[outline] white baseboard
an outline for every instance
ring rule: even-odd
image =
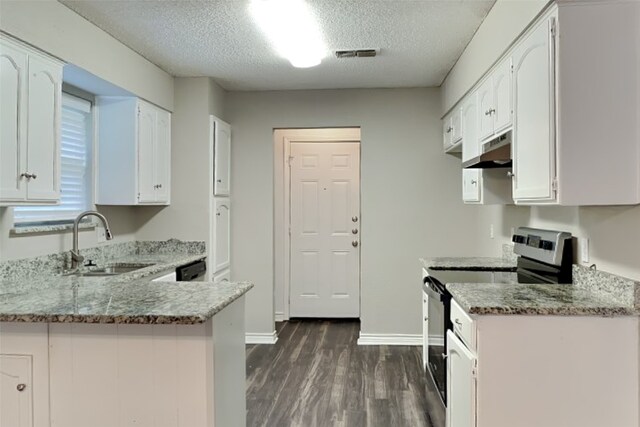
[[[360,345],[389,345],[412,346],[422,346],[422,334],[369,334],[361,332],[357,344]]]
[[[431,345],[440,346],[444,346],[445,341],[443,337],[439,336],[429,336],[429,344]]]
[[[245,344],[275,344],[278,339],[276,330],[271,333],[245,333]]]
[[[283,322],[285,319],[284,313],[282,312],[275,312],[275,322]]]

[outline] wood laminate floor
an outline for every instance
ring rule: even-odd
[[[388,346],[357,346],[357,338],[360,328],[359,321],[330,320],[305,320],[279,323],[277,327],[279,339],[275,345],[247,345],[247,426],[305,426],[330,426],[439,427],[444,424],[443,416],[433,391],[428,389],[422,367],[420,347]]]

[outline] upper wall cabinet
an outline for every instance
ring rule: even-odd
[[[60,197],[60,126],[61,104],[62,62],[1,35],[0,40],[0,205],[43,204],[56,204]]]
[[[443,119],[443,145],[445,152],[460,152],[461,150],[462,131],[461,114],[461,108],[457,107]]]
[[[219,196],[226,196],[230,195],[230,179],[231,129],[229,124],[218,119],[212,119],[213,132],[214,142],[213,140],[214,151],[214,195]]]
[[[480,139],[485,140],[503,133],[511,127],[513,114],[511,84],[511,58],[507,56],[498,66],[494,68],[481,85],[478,90],[480,121]]]
[[[513,136],[513,195],[516,203],[526,204],[597,205],[640,204],[640,126],[637,121],[640,116],[640,75],[637,68],[640,63],[640,2],[582,2],[554,5],[535,22],[516,44],[512,52],[514,68],[513,83],[515,118]]]
[[[171,146],[171,113],[139,99],[130,97],[101,97],[97,99],[98,111],[98,160],[96,204],[103,205],[166,205],[170,204]]]

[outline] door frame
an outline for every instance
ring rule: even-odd
[[[282,321],[289,320],[290,312],[290,263],[291,257],[290,232],[290,169],[288,165],[291,149],[291,143],[354,142],[361,143],[361,127],[351,127],[349,128],[318,128],[296,129],[274,129],[274,234],[274,309],[278,307],[276,300],[278,283],[282,283],[283,302],[283,311],[274,313],[275,321]],[[360,207],[360,216],[362,219],[362,212]],[[359,273],[359,288],[361,283]],[[359,190],[361,192],[361,182]],[[362,231],[362,222],[360,227]]]

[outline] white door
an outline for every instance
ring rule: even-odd
[[[447,427],[475,427],[476,411],[476,404],[475,357],[453,333],[449,330],[447,333],[447,346],[448,350],[447,365],[447,397],[446,420]]]
[[[360,214],[359,208],[360,144],[356,142],[291,143],[290,217],[291,247],[290,276],[290,317],[359,317],[359,272]]]
[[[156,111],[154,107],[146,103],[140,102],[138,114],[138,201],[142,203],[155,202],[156,198],[155,189],[154,157],[155,155],[154,150],[156,135]]]
[[[451,119],[452,137],[452,144],[456,143],[462,139],[461,111],[461,108],[456,108],[452,113]]]
[[[511,57],[504,60],[494,71],[492,76],[494,96],[494,107],[495,111],[492,115],[494,123],[494,130],[497,135],[512,124],[512,102]]]
[[[222,121],[216,119],[214,133],[215,137],[215,141],[214,145],[215,149],[214,184],[214,195],[221,196],[228,196],[230,193],[230,171],[231,137],[231,130],[230,125]]]
[[[26,172],[26,148],[27,138],[26,128],[27,62],[27,54],[0,41],[0,200],[24,200],[26,196],[26,179],[21,175]]]
[[[28,181],[27,196],[28,200],[47,201],[59,201],[60,187],[60,133],[61,89],[62,71],[60,66],[32,54],[29,58],[28,109],[28,141],[27,168],[32,177]]]
[[[32,414],[33,410],[32,391],[32,381],[31,377],[32,367],[32,363],[31,356],[25,355],[0,355],[0,426],[23,427],[29,427],[33,426],[33,421]]]
[[[465,161],[480,155],[480,143],[478,135],[478,98],[477,93],[472,93],[464,102],[461,111],[462,143],[462,160]]]
[[[155,201],[169,204],[170,200],[170,186],[171,164],[171,113],[163,110],[157,110],[157,116],[156,139],[154,148],[155,152],[155,158],[153,168],[155,172],[154,189],[155,187]]]
[[[428,358],[429,330],[429,317],[428,308],[429,302],[428,298],[429,298],[428,294],[423,290],[423,296],[422,315],[423,313],[422,344],[423,367],[426,373],[427,368]]]
[[[492,118],[493,111],[493,104],[494,100],[493,91],[493,82],[491,77],[488,77],[486,81],[479,87],[478,92],[479,118],[479,138],[483,140],[494,134],[493,117]]]
[[[220,198],[215,198],[214,204],[215,208],[215,213],[213,235],[214,256],[213,269],[213,273],[217,273],[225,269],[229,268],[230,264],[230,201],[228,197],[222,197]]]
[[[448,116],[443,119],[443,145],[445,150],[446,150],[451,146],[452,142],[452,133],[453,129],[451,125],[452,120],[450,116]]]
[[[463,185],[463,201],[466,202],[477,203],[481,201],[481,173],[482,173],[480,169],[462,169],[463,179],[462,178]]]
[[[553,64],[550,58],[551,19],[540,23],[516,48],[513,55],[514,69],[514,102],[515,112],[513,136],[513,197],[516,201],[520,199],[529,199],[544,200],[554,198],[552,184],[555,172],[554,98]]]

